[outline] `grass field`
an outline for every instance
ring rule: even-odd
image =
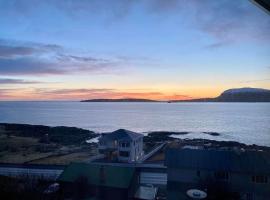
[[[0,163],[24,163],[47,164],[67,164],[74,161],[81,161],[89,159],[92,156],[96,154],[96,149],[87,147],[86,150],[84,146],[61,145],[53,143],[48,144],[40,143],[38,138],[28,137],[23,137],[11,135],[8,135],[4,129],[0,127]]]
[[[31,162],[29,163],[34,164],[68,164],[71,162],[82,161],[86,161],[91,158],[91,157],[95,155],[95,152],[92,152],[86,151],[84,152],[76,152],[63,155],[55,155],[49,156],[45,158],[38,159]]]
[[[37,153],[36,148],[39,144],[38,139],[25,137],[9,136],[8,138],[5,134],[0,134],[0,162],[11,163],[24,163],[35,159],[39,159],[43,157],[46,157],[54,153],[52,152],[48,152],[44,153],[38,152]]]

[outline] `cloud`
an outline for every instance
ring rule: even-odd
[[[230,41],[222,41],[214,43],[204,46],[206,47],[203,48],[210,49],[217,49],[225,46],[230,44],[232,42]]]
[[[70,61],[85,62],[111,62],[107,59],[100,59],[89,56],[84,56],[86,57],[80,56],[70,55],[58,54],[57,56],[59,60],[66,61]]]
[[[0,100],[5,100],[16,99],[15,97],[14,99],[14,94],[16,91],[16,89],[4,89],[0,88]]]
[[[266,78],[268,79],[262,79],[250,80],[242,81],[239,83],[248,83],[261,82],[266,82],[270,81],[270,78]]]
[[[81,0],[60,0],[56,1],[52,0],[43,1],[35,0],[14,0],[2,2],[1,7],[3,12],[7,12],[13,14],[19,14],[25,17],[31,17],[31,13],[33,13],[38,9],[41,13],[45,8],[52,7],[57,9],[60,14],[77,18],[81,20],[89,20],[92,16],[97,17],[100,19],[110,19],[111,21],[120,20],[131,15],[134,10],[139,9],[149,15],[155,14],[166,20],[163,15],[181,18],[183,21],[193,25],[193,27],[211,35],[218,40],[223,40],[236,41],[249,39],[260,40],[270,40],[270,20],[268,15],[249,1],[243,0],[232,1],[232,0],[175,0],[138,0],[134,1],[130,0],[101,0],[93,0],[89,1]]]
[[[37,55],[43,53],[48,53],[52,51],[58,51],[62,50],[62,47],[58,45],[52,44],[43,44],[30,42],[24,43],[26,42],[13,41],[0,39],[0,58],[5,58],[22,57],[34,55]]]
[[[32,48],[28,47],[15,47],[0,45],[0,57],[11,57],[20,55],[21,56],[30,55],[36,52],[36,50]]]
[[[61,74],[84,73],[94,73],[94,74],[111,72],[117,69],[122,64],[122,60],[117,58],[100,58],[87,55],[83,55],[71,54],[63,47],[58,45],[52,44],[47,44],[27,43],[17,42],[11,41],[11,42],[0,40],[0,74],[3,75],[56,75]]]
[[[20,79],[14,79],[4,78],[0,78],[0,85],[3,84],[35,84],[42,83],[44,82],[36,81],[32,81]]]
[[[50,7],[58,9],[61,13],[71,17],[79,17],[82,15],[97,14],[107,16],[115,19],[119,19],[129,14],[129,12],[137,2],[132,0],[114,0],[116,1],[106,0],[101,1],[99,0],[93,0],[89,1],[85,0],[56,0],[58,1],[52,0],[41,1],[39,0],[13,0],[10,2],[2,2],[1,7],[6,9],[4,11],[8,12],[9,10],[13,10],[8,13],[15,14],[19,14],[26,17],[35,10],[41,9],[45,7]]]
[[[135,92],[125,91],[109,88],[102,88],[82,89],[54,89],[43,88],[39,89],[35,89],[34,93],[37,95],[45,96],[44,95],[53,97],[55,99],[74,99],[78,100],[83,99],[88,99],[107,98],[151,98],[149,99],[154,98],[154,99],[162,97],[165,94],[158,92]]]
[[[13,59],[5,58],[0,58],[0,71],[1,75],[40,75],[57,74],[61,74],[65,73],[65,70],[57,67],[57,63],[55,63],[35,58],[30,57],[26,58],[11,58]]]
[[[66,96],[70,96],[85,95],[102,94],[106,93],[107,94],[115,91],[114,90],[114,89],[101,88],[95,89],[97,88],[91,89],[56,89],[42,88],[38,88],[40,89],[35,89],[35,91],[33,91],[37,94],[48,95]]]
[[[40,88],[24,88],[20,89],[0,89],[0,100],[59,100],[74,100],[91,99],[110,98],[114,99],[123,98],[139,98],[150,99],[163,100],[192,99],[189,96],[180,94],[171,94],[155,91],[139,91],[121,90],[109,88],[90,88],[68,89],[62,89]]]
[[[170,0],[168,1],[156,0],[151,1],[153,12],[157,14],[164,13],[173,15],[179,13],[185,14],[186,18],[189,22],[193,23],[196,28],[211,35],[218,40],[231,42],[235,41],[251,39],[264,41],[270,39],[270,19],[268,15],[255,6],[250,2],[243,0],[234,1],[228,0],[220,0],[216,1],[210,0]]]

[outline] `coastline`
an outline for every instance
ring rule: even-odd
[[[74,127],[66,127],[62,126],[58,127],[53,127],[37,125],[21,124],[0,123],[0,163],[29,164],[49,164],[53,165],[58,164],[65,165],[75,161],[85,161],[98,154],[97,138],[101,135],[100,134],[87,130]],[[243,150],[258,150],[270,152],[270,147],[257,145],[249,145],[234,141],[218,141],[214,138],[220,135],[220,133],[214,132],[201,132],[204,134],[210,135],[214,139],[206,139],[196,138],[190,139],[187,138],[181,139],[175,136],[184,136],[190,134],[190,132],[153,131],[144,136],[144,149],[146,153],[161,143],[165,142],[170,146],[190,146],[208,148],[238,149]]]

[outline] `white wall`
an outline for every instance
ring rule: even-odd
[[[120,161],[135,162],[139,160],[143,155],[143,137],[141,137],[136,140],[125,140],[119,142],[118,151],[118,155],[119,155],[119,151],[128,151],[129,153],[129,157],[123,157],[119,156],[119,159]],[[123,142],[129,142],[130,144],[130,146],[128,147],[122,147],[121,144]]]

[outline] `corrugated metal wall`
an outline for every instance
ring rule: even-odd
[[[42,177],[49,180],[56,180],[63,170],[59,169],[60,170],[54,169],[38,169],[24,168],[6,167],[0,167],[0,175],[8,176],[13,177],[27,176],[36,177]]]
[[[161,173],[145,172],[141,172],[140,175],[140,184],[145,184],[162,185],[166,185],[167,183],[167,174],[165,173]]]

